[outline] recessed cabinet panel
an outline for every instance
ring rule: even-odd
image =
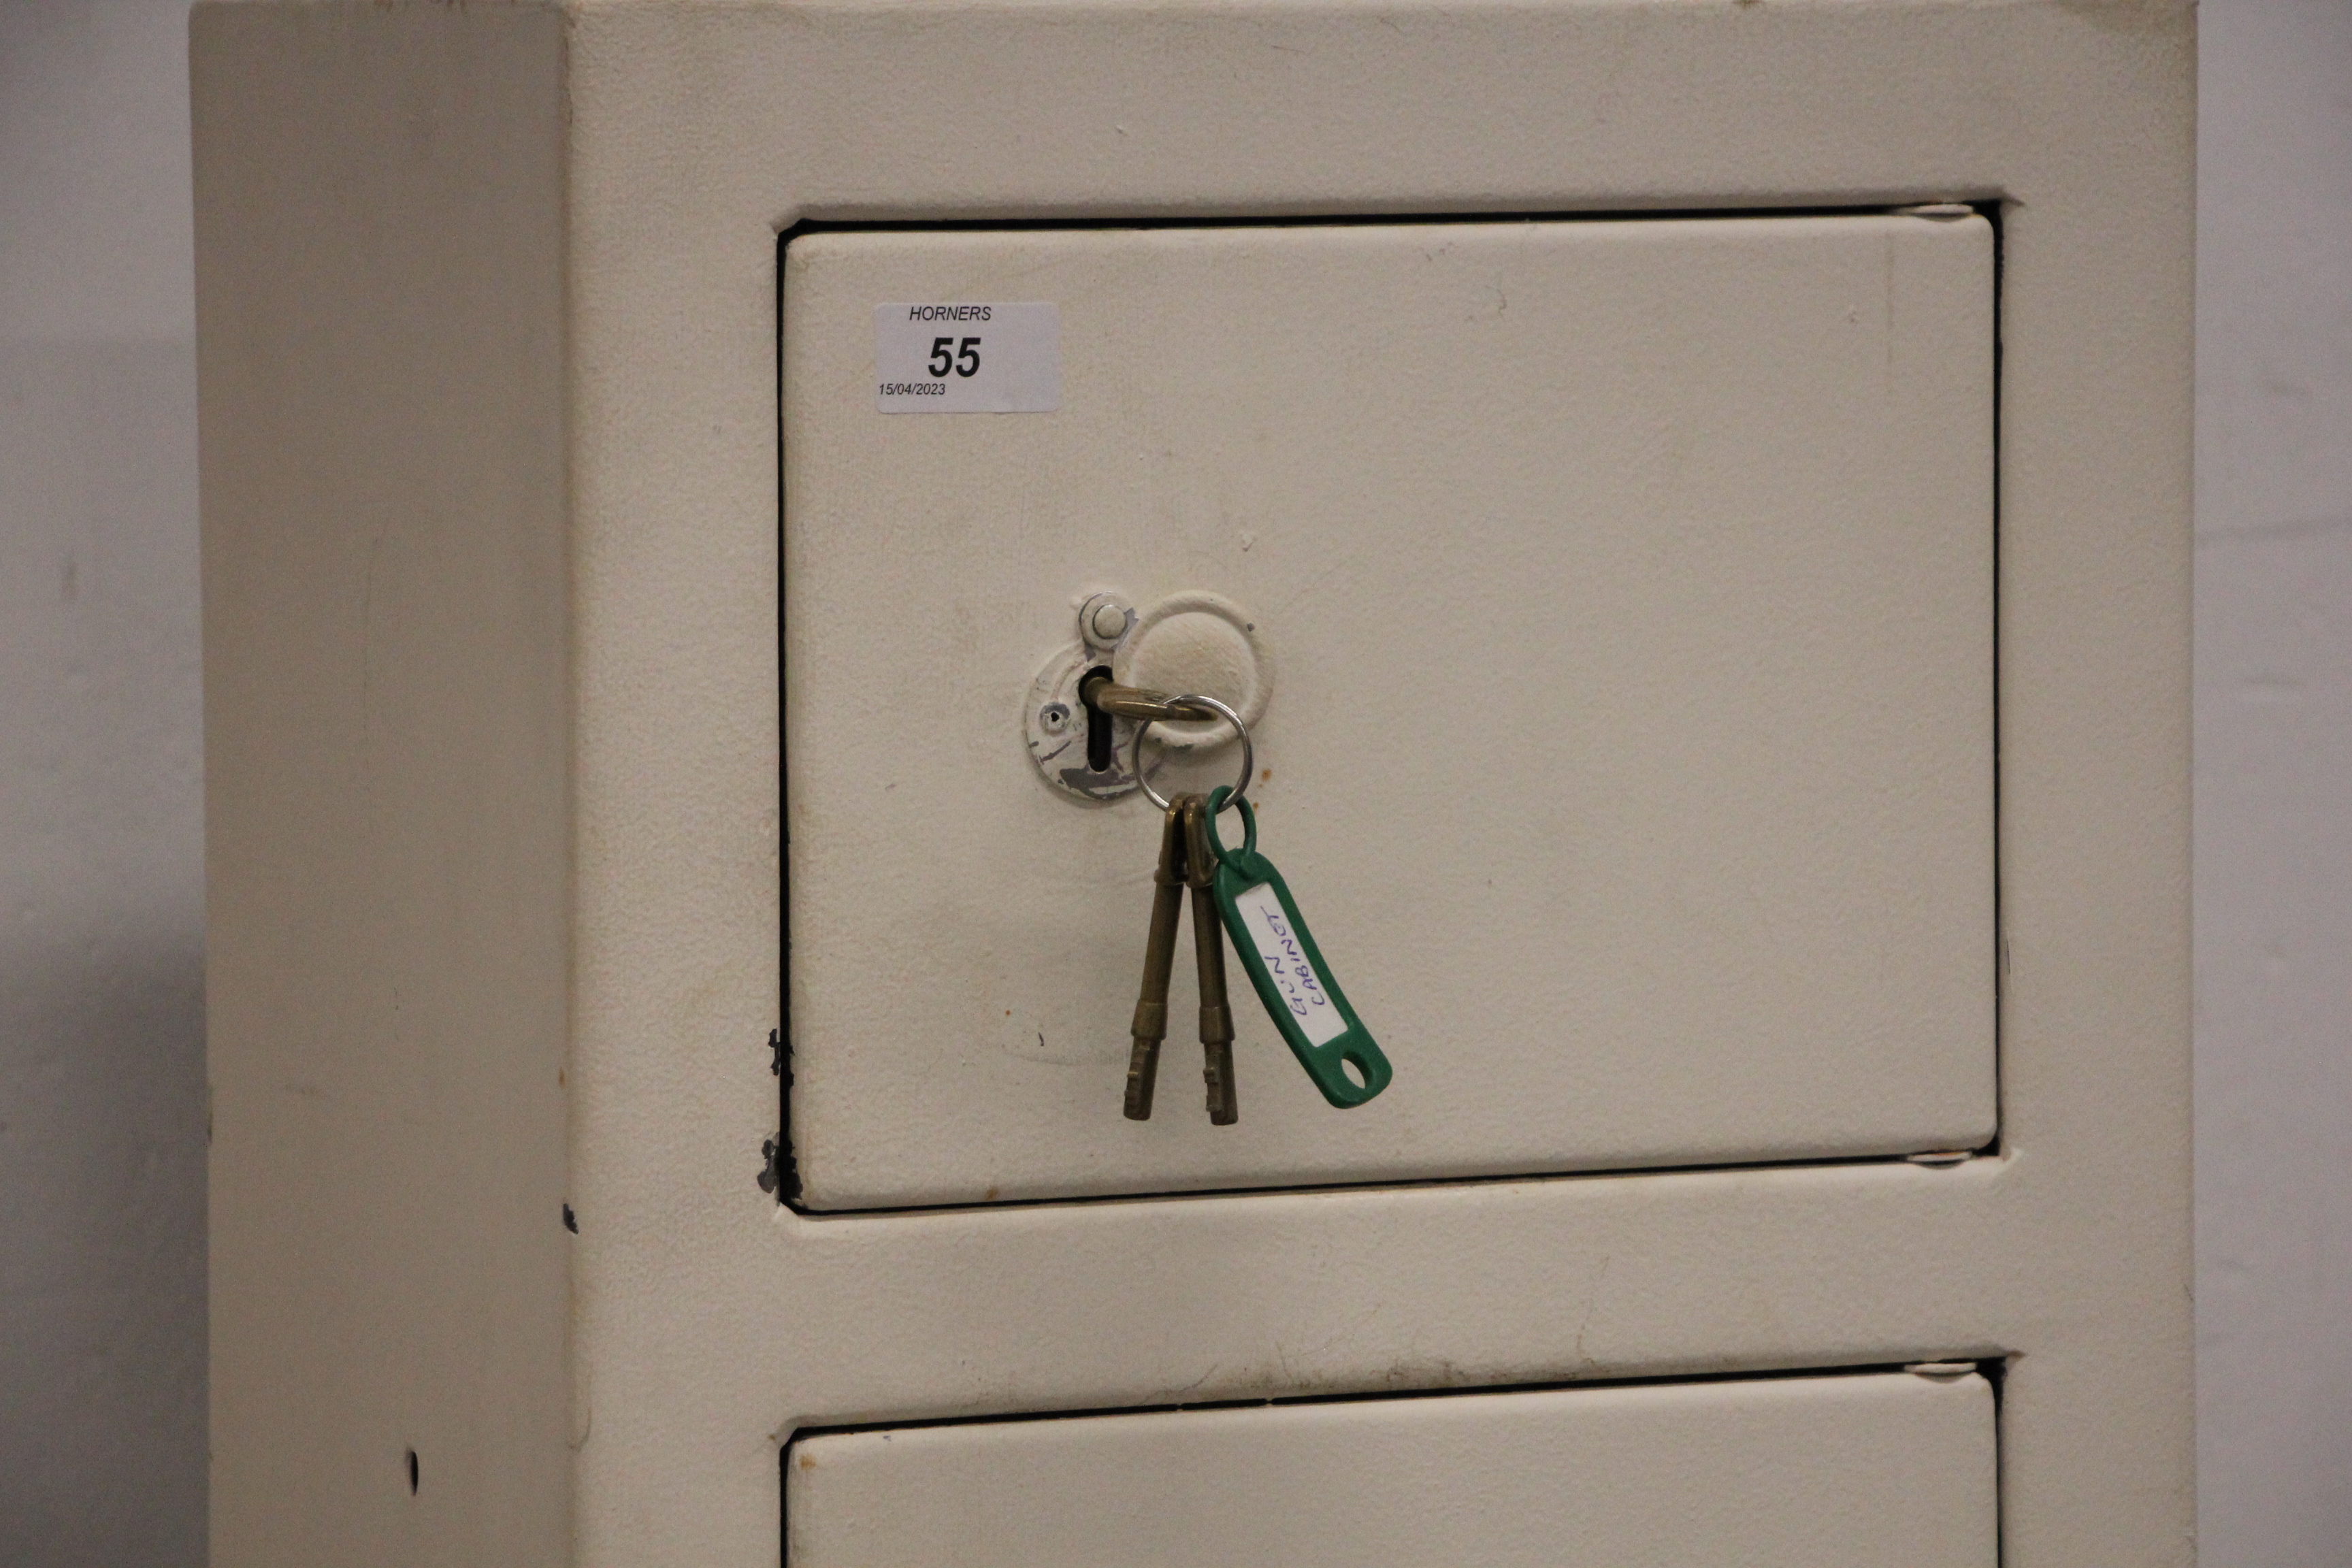
[[[814,1436],[793,1444],[786,1457],[787,1568],[1233,1568],[1233,1564],[1343,1563],[1360,1568],[1476,1564],[1481,1568],[1992,1568],[1997,1560],[1995,1418],[1990,1386],[1973,1373],[1948,1382],[1893,1373],[1414,1398],[974,1424]]]
[[[792,1142],[809,1205],[830,1208],[1885,1154],[1978,1146],[1994,1131],[1993,235],[1979,216],[1854,216],[1781,218],[808,234],[786,246],[783,311],[784,618]],[[1234,679],[1253,701],[1260,847],[1280,866],[1332,972],[1395,1068],[1391,1086],[1356,1110],[1326,1105],[1233,967],[1240,1121],[1212,1127],[1202,1109],[1189,936],[1181,945],[1153,1117],[1120,1114],[1160,820],[1135,793],[1088,802],[1058,773],[1085,756],[1085,715],[1047,710],[1055,660],[1129,659],[1081,643],[1078,608],[1101,593],[1128,607],[1226,606],[1157,668]],[[1231,746],[1179,758],[1158,783],[1233,781]]]

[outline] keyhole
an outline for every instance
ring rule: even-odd
[[[413,1447],[406,1451],[406,1466],[409,1489],[413,1496],[417,1493],[419,1482],[419,1464],[417,1453]]]
[[[1090,689],[1097,680],[1109,680],[1113,674],[1108,666],[1100,666],[1087,670],[1078,684],[1087,716],[1087,761],[1089,771],[1098,773],[1109,771],[1113,764],[1114,744],[1114,718],[1095,705]]]

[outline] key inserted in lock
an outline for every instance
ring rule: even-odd
[[[1033,761],[1048,784],[1071,797],[1103,803],[1135,791],[1129,745],[1139,722],[1162,725],[1154,732],[1163,752],[1215,751],[1230,742],[1231,733],[1210,711],[1169,707],[1168,689],[1212,692],[1255,722],[1267,707],[1273,669],[1252,615],[1219,595],[1195,590],[1167,595],[1136,611],[1112,592],[1090,593],[1077,605],[1077,640],[1065,647],[1034,676],[1025,706],[1024,732]]]

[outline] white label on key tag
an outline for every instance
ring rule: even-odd
[[[877,409],[883,413],[1027,413],[1056,411],[1060,404],[1059,306],[1050,302],[928,302],[879,303],[874,312]]]
[[[1345,1033],[1348,1026],[1297,938],[1271,883],[1260,883],[1236,895],[1234,902],[1286,1005],[1311,1045],[1321,1046]]]

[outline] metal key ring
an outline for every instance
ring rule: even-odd
[[[1246,795],[1254,771],[1254,747],[1248,728],[1234,709],[1213,698],[1200,694],[1184,694],[1172,699],[1177,704],[1196,704],[1213,710],[1237,730],[1242,744],[1241,783],[1223,803],[1227,806],[1238,805]],[[1163,811],[1170,809],[1172,802],[1153,790],[1143,770],[1141,750],[1146,733],[1156,720],[1145,720],[1139,722],[1130,744],[1130,769],[1145,795]]]

